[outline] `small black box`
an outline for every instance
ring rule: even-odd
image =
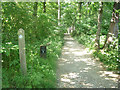
[[[46,58],[46,46],[40,46],[40,57]]]

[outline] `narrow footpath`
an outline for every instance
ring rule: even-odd
[[[101,64],[100,61],[98,61],[94,58],[89,50],[82,45],[80,44],[71,37],[70,35],[66,34],[64,38],[65,40],[65,42],[62,51],[61,56],[58,61],[57,73],[58,85],[57,87],[60,88],[117,88],[118,86],[118,78],[117,80],[118,75],[113,73],[112,71],[108,71],[104,70],[104,69]]]

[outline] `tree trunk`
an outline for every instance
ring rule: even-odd
[[[115,16],[116,18],[115,17],[116,21],[114,31],[114,36],[117,37],[118,36],[119,24],[118,26],[119,22],[119,13],[116,12],[115,14],[117,15]],[[119,1],[118,5],[114,5],[116,6],[116,10],[119,10],[120,8],[120,3]],[[117,3],[116,2],[116,4],[117,4]]]
[[[88,9],[89,13],[89,17],[91,13],[90,6],[91,2],[88,2],[89,10]]]
[[[120,60],[120,34],[119,32],[118,39],[118,60]],[[118,70],[120,74],[120,63],[118,63]],[[119,80],[119,89],[120,87],[120,78]]]
[[[95,43],[96,41],[95,45],[97,50],[101,49],[100,48],[100,37],[101,27],[102,19],[103,7],[103,2],[100,2],[99,12],[98,17],[98,29],[96,33],[96,38]]]
[[[37,15],[38,3],[39,2],[35,2],[33,8],[34,12],[33,10],[33,17],[34,21],[33,19],[33,24],[34,32],[33,30],[34,36],[32,37],[37,38],[37,29],[36,25]]]
[[[58,0],[58,27],[60,24],[60,0]]]
[[[88,1],[86,7],[87,7],[86,14],[86,18],[88,18],[90,13],[89,12],[90,10],[88,8],[90,3]]]
[[[44,0],[43,5],[43,12],[46,13],[46,0]]]
[[[88,2],[86,6],[87,7],[86,14],[86,18],[87,18],[88,6]]]
[[[117,26],[119,19],[119,13],[118,13],[115,11],[120,9],[120,1],[119,3],[115,2],[114,1],[113,11],[111,20],[109,28],[109,31],[106,38],[103,48],[105,48],[109,46],[109,45],[113,40],[113,36],[116,37],[117,37],[118,33],[118,24]]]
[[[37,17],[37,14],[38,2],[35,2],[34,5],[33,10],[34,8],[33,16]]]
[[[81,18],[81,14],[82,6],[82,2],[79,2],[79,20]]]
[[[77,20],[77,13],[79,13],[79,11],[81,15],[81,9],[80,11],[82,2],[79,2],[80,7],[78,8],[80,9],[76,9],[75,15],[73,19],[72,26],[71,26],[73,31],[74,29],[75,31],[75,24]],[[80,15],[80,17],[81,17],[81,16]],[[80,22],[79,21],[79,23],[80,23]]]

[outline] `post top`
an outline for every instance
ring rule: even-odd
[[[18,31],[18,34],[24,33],[24,31],[21,27]]]

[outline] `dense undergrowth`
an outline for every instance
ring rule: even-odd
[[[90,49],[90,50],[94,50],[93,54],[95,58],[99,58],[100,61],[103,62],[107,70],[112,70],[117,71],[119,67],[118,50],[118,44],[115,42],[118,42],[118,40],[116,37],[110,46],[108,46],[110,47],[106,49],[102,49],[98,52],[99,51],[95,51],[95,44],[96,34],[97,28],[97,24],[96,22],[97,18],[98,17],[94,18],[92,16],[87,20],[85,21],[84,17],[83,20],[82,19],[80,24],[76,24],[76,31],[75,29],[71,35],[80,43],[84,45]],[[102,48],[104,44],[105,40],[108,30],[107,29],[109,28],[105,28],[109,26],[108,23],[102,22],[105,24],[102,24],[102,28],[100,36],[100,48]],[[116,45],[114,48],[114,43],[116,43]],[[88,24],[83,24],[86,23]]]
[[[104,63],[104,67],[105,66],[107,70],[114,70],[114,71],[118,70],[118,65],[119,67],[118,62],[119,64],[118,55],[118,50],[117,45],[115,49],[112,49],[113,48],[112,44],[110,48],[111,50],[107,51],[108,50],[101,50],[98,52],[99,51],[95,51],[94,42],[95,44],[95,37],[96,39],[95,35],[90,35],[82,34],[78,36],[73,37],[78,41],[78,42],[84,45],[90,49],[90,50],[94,50],[93,55],[95,58],[99,58],[100,61]],[[101,48],[103,46],[105,38],[105,36],[101,36],[102,40],[101,38],[102,41],[101,42]]]
[[[64,31],[63,27],[62,26],[58,27],[57,22],[57,18],[55,10],[50,9],[47,13],[43,13],[40,11],[42,7],[42,2],[38,4],[38,11],[37,16],[33,16],[34,11],[33,8],[36,3],[32,2],[29,3],[25,2],[18,2],[20,3],[12,2],[4,2],[6,3],[2,3],[2,29],[2,49],[0,53],[2,53],[2,87],[5,88],[52,88],[56,87],[56,62],[60,54],[62,45],[63,45],[64,39],[63,41],[64,34],[65,33],[60,31]],[[19,53],[18,38],[18,31],[21,27],[25,32],[25,45],[27,69],[27,74],[28,75],[24,76],[21,74],[20,65]],[[42,45],[46,45],[47,47],[47,54],[46,58],[41,58],[40,55],[40,46]],[[54,7],[55,2],[53,6],[50,2],[48,5],[47,3],[47,7]]]
[[[27,76],[25,76],[21,75],[20,68],[19,54],[18,45],[14,45],[11,43],[9,43],[8,47],[4,47],[3,60],[9,60],[9,62],[7,62],[3,61],[3,67],[2,71],[3,75],[3,80],[2,84],[3,88],[54,88],[56,84],[56,61],[58,58],[60,54],[62,45],[63,45],[63,35],[58,34],[54,34],[54,36],[50,36],[49,38],[44,39],[44,41],[42,42],[34,42],[33,44],[29,43],[26,43],[26,52],[27,70]],[[51,42],[52,42],[51,44],[47,46],[47,57],[45,59],[40,57],[40,45],[45,45]],[[9,54],[8,51],[4,52],[6,51],[4,50],[9,50]]]
[[[114,39],[110,45],[109,46],[109,47],[102,49],[100,49],[98,53],[98,51],[96,51],[95,45],[96,33],[98,29],[98,16],[99,6],[97,6],[97,4],[100,5],[97,2],[96,5],[94,9],[92,10],[92,5],[93,5],[96,3],[91,3],[91,5],[87,6],[90,8],[88,9],[82,9],[81,12],[82,15],[81,16],[77,15],[76,16],[78,19],[80,16],[80,19],[76,20],[75,24],[74,22],[75,30],[74,29],[71,35],[80,43],[93,50],[94,51],[93,54],[95,58],[99,58],[100,61],[103,62],[107,70],[116,70],[114,71],[118,70],[119,66],[120,65],[118,65],[120,61],[119,62],[118,51],[118,37]],[[109,31],[110,21],[112,16],[112,12],[113,4],[115,3],[107,3],[107,2],[103,4],[103,11],[101,20],[101,24],[100,41],[100,48],[102,48],[104,44],[106,37]],[[86,6],[82,6],[82,8],[87,8]],[[120,28],[120,23],[118,25]],[[86,11],[86,15],[85,12],[85,10]],[[91,11],[89,11],[90,9]],[[98,13],[95,13],[96,12]]]
[[[117,71],[119,67],[118,50],[118,44],[115,42],[118,42],[118,39],[116,38],[114,38],[114,40],[110,46],[106,49],[102,49],[98,52],[99,51],[95,51],[95,40],[96,38],[97,24],[95,23],[96,21],[95,17],[94,20],[92,17],[88,19],[91,19],[87,21],[84,20],[84,17],[82,21],[81,21],[82,23],[77,26],[81,26],[79,27],[81,28],[77,27],[73,32],[71,35],[80,43],[84,45],[90,49],[90,50],[94,50],[93,54],[95,58],[99,58],[100,61],[103,62],[107,70],[112,70]],[[102,48],[104,44],[106,36],[107,30],[105,29],[108,29],[104,26],[107,24],[102,24],[103,28],[102,26],[102,31],[100,37],[100,48]],[[89,25],[87,24],[83,24],[85,23],[86,23],[86,22],[90,24]],[[114,48],[114,43],[116,43],[116,45]],[[91,21],[92,19],[92,23]]]

